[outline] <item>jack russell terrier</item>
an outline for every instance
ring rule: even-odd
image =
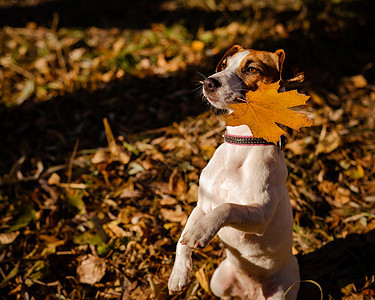
[[[223,299],[230,299],[236,296],[242,299],[284,299],[296,299],[299,288],[299,268],[297,260],[292,254],[292,239],[293,217],[286,184],[287,170],[282,150],[276,145],[261,139],[252,138],[251,130],[245,125],[240,126],[227,126],[224,143],[220,145],[201,174],[197,205],[192,212],[177,244],[175,263],[168,284],[170,293],[179,291],[188,284],[190,272],[192,268],[192,249],[207,246],[217,233],[226,250],[226,257],[213,274],[210,285],[212,292]],[[222,58],[216,69],[216,73],[203,81],[203,94],[213,106],[220,109],[228,109],[228,105],[245,100],[246,91],[255,91],[263,83],[271,83],[280,80],[285,54],[283,50],[271,52],[244,49],[236,44]],[[294,284],[293,288],[286,292]]]

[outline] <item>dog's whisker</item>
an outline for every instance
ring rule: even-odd
[[[193,89],[194,92],[200,90],[202,91],[202,86],[199,86]]]
[[[208,76],[207,76],[202,73],[198,71],[197,73],[201,76],[204,81]]]
[[[242,84],[242,81],[239,82],[232,87],[234,88]]]

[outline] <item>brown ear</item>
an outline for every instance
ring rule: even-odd
[[[275,52],[275,53],[278,57],[279,66],[278,64],[280,74],[281,74],[283,67],[283,66],[285,59],[285,51],[282,49],[280,49]]]
[[[222,58],[216,67],[216,68],[215,72],[219,72],[223,70],[225,68],[222,65],[223,61],[229,56],[232,56],[236,53],[244,49],[242,47],[238,45],[235,45],[227,51]]]
[[[297,74],[293,77],[289,79],[285,80],[281,80],[280,82],[280,86],[281,88],[287,86],[289,83],[294,82],[303,82],[305,78],[305,73],[303,72],[301,72]]]

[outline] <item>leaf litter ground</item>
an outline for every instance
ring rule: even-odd
[[[201,114],[205,106],[194,97],[194,71],[211,73],[221,54],[235,43],[267,50],[285,48],[288,57],[303,63],[310,74],[306,83],[292,87],[310,95],[308,110],[313,114],[316,126],[290,134],[285,151],[289,171],[288,186],[294,211],[294,251],[300,262],[302,278],[314,280],[322,286],[327,299],[371,299],[374,295],[375,252],[374,117],[375,94],[371,39],[362,37],[359,33],[374,36],[370,2],[364,1],[354,7],[350,1],[305,3],[271,3],[247,5],[239,1],[213,2],[203,6],[192,1],[181,1],[183,14],[173,2],[166,2],[154,9],[141,1],[140,8],[154,10],[156,20],[138,24],[133,17],[131,26],[116,18],[119,7],[113,0],[107,3],[112,10],[101,10],[102,18],[95,19],[95,26],[85,19],[74,18],[74,10],[68,13],[53,1],[40,1],[38,6],[23,0],[12,6],[0,1],[3,26],[0,31],[1,139],[0,188],[0,286],[2,299],[184,299],[215,299],[209,290],[209,279],[225,253],[216,238],[207,248],[194,252],[194,272],[191,283],[180,295],[168,296],[166,283],[173,263],[175,245],[189,214],[196,204],[199,174],[222,141],[225,120],[208,112]],[[302,284],[302,299],[319,298],[319,290],[312,285]],[[34,13],[48,11],[52,9],[56,14],[47,22]],[[199,25],[188,20],[199,13],[205,21]],[[10,12],[21,14],[23,18],[9,18]],[[140,17],[137,7],[131,12]],[[170,16],[178,16],[182,23]]]

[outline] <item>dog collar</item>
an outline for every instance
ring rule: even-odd
[[[263,146],[272,145],[277,146],[281,149],[283,148],[284,144],[284,139],[283,135],[282,137],[277,144],[268,141],[262,138],[257,138],[250,136],[244,136],[232,135],[225,133],[224,137],[224,141],[230,144],[237,145],[241,145],[245,146],[247,145],[252,146],[256,145]]]

